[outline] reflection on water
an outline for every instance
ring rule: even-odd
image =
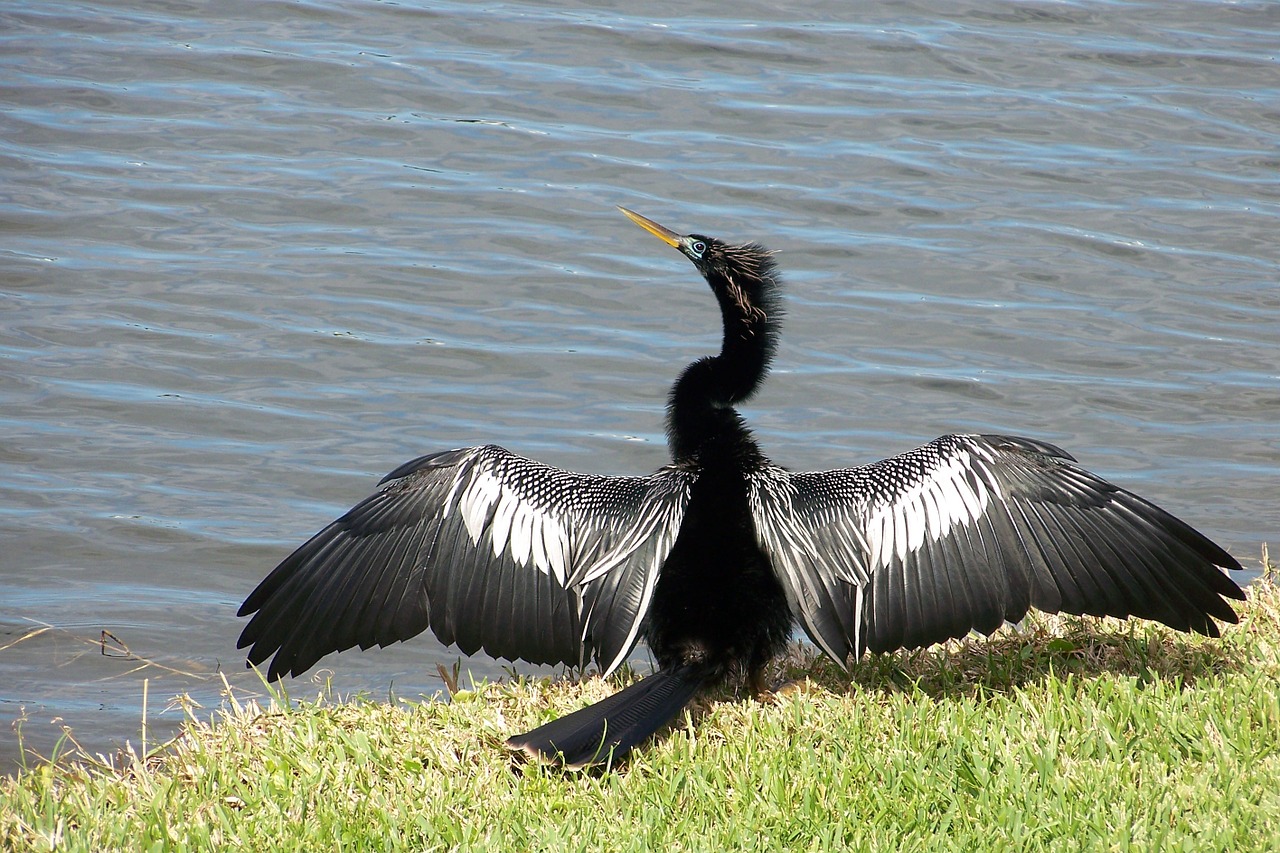
[[[145,677],[153,738],[181,718],[163,703],[182,689],[215,707],[221,667],[245,691],[261,690],[235,649],[237,603],[271,566],[403,460],[430,450],[493,440],[557,465],[610,473],[647,472],[665,461],[661,419],[666,388],[681,365],[716,345],[716,309],[687,265],[644,240],[612,208],[620,202],[678,228],[762,241],[778,251],[789,282],[788,325],[773,380],[747,410],[764,446],[780,464],[807,469],[866,461],[951,431],[1000,431],[1041,437],[1182,515],[1249,562],[1274,530],[1280,300],[1275,287],[1280,111],[1274,80],[1275,7],[1264,3],[1131,5],[966,3],[939,14],[924,4],[810,4],[804,20],[765,4],[658,3],[640,15],[566,5],[360,5],[320,2],[42,6],[4,13],[0,209],[0,528],[7,546],[0,564],[0,761],[18,751],[9,722],[25,713],[27,742],[47,755],[63,720],[90,750],[138,736]],[[412,696],[438,689],[434,663],[457,656],[425,637],[392,650],[328,659],[337,688]],[[102,650],[104,628],[152,665]],[[496,662],[468,660],[477,677],[502,675]]]

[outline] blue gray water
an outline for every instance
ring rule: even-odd
[[[1256,569],[1262,543],[1276,540],[1280,394],[1280,3],[967,1],[947,4],[818,0],[784,12],[776,3],[411,3],[232,0],[228,2],[0,2],[0,762],[17,756],[16,718],[28,745],[47,755],[65,724],[90,752],[139,739],[145,678],[150,738],[169,732],[182,716],[166,700],[183,691],[216,709],[220,668],[248,695],[262,692],[235,649],[237,603],[288,551],[368,492],[385,472],[421,452],[491,441],[558,465],[602,473],[644,473],[665,462],[662,417],[666,389],[681,365],[717,346],[716,309],[689,264],[615,213],[622,203],[679,230],[761,241],[778,251],[789,284],[788,323],[773,379],[745,411],[774,460],[800,470],[867,462],[952,431],[1010,432],[1058,443],[1090,467],[1182,515]],[[457,657],[425,636],[399,648],[325,660],[338,690],[414,696],[439,689],[434,665]],[[478,658],[465,662],[478,677],[501,675],[501,664]],[[140,661],[97,644],[106,629]]]

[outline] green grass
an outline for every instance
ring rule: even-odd
[[[615,683],[518,680],[459,691],[451,703],[289,701],[264,709],[229,698],[215,725],[192,720],[184,737],[149,757],[118,760],[115,767],[71,762],[41,763],[0,782],[0,850],[266,849],[755,850],[1280,850],[1280,590],[1266,579],[1252,585],[1240,626],[1227,626],[1222,640],[1189,637],[1145,623],[1038,617],[1024,630],[918,652],[864,659],[849,676],[800,652],[780,664],[780,674],[811,679],[808,686],[767,704],[727,694],[692,709],[669,733],[611,773],[569,773],[511,762],[501,742],[509,735],[608,694]]]

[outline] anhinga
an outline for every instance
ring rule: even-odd
[[[532,756],[579,766],[619,757],[671,720],[699,689],[731,677],[762,690],[764,667],[786,644],[796,621],[815,644],[842,665],[862,653],[919,647],[1021,619],[1031,606],[1050,612],[1144,618],[1216,637],[1216,620],[1237,621],[1225,598],[1243,599],[1241,589],[1221,570],[1241,568],[1228,553],[1161,508],[1082,469],[1063,450],[1035,440],[993,435],[948,435],[904,454],[862,467],[794,474],[765,458],[734,406],[753,395],[766,374],[779,332],[779,282],[772,254],[756,243],[733,245],[699,234],[683,236],[623,208],[629,218],[685,255],[704,276],[720,306],[724,326],[721,352],[689,364],[671,390],[666,428],[673,462],[648,477],[608,477],[563,471],[490,445],[436,453],[408,462],[384,478],[377,492],[307,541],[265,578],[241,606],[239,615],[255,614],[238,641],[253,665],[272,657],[268,678],[301,674],[330,652],[407,640],[429,627],[442,642],[508,659],[579,666],[593,660],[609,675],[643,637],[659,666],[658,671],[600,702],[508,740]]]

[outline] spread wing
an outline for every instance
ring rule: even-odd
[[[863,467],[813,473],[792,473],[773,467],[754,475],[751,499],[759,543],[771,559],[794,612],[813,641],[840,663],[869,649],[879,652],[924,646],[976,630],[985,633],[1023,617],[1031,606],[1048,612],[1150,618],[1178,628],[1217,636],[1215,618],[1235,623],[1236,615],[1224,598],[1244,599],[1239,587],[1218,567],[1240,569],[1236,560],[1191,527],[1151,503],[1080,468],[1070,456],[1053,446],[1018,437],[945,436],[913,451]]]
[[[493,656],[539,663],[582,664],[593,657],[607,673],[619,666],[636,642],[660,568],[677,535],[688,496],[690,476],[672,467],[645,478],[591,476],[553,468],[490,445],[435,454],[406,463],[383,480],[378,491],[322,530],[276,567],[242,604],[238,615],[254,614],[238,641],[254,665],[274,655],[268,677],[301,674],[327,653],[403,641],[430,627],[438,638],[470,654],[482,649]]]

